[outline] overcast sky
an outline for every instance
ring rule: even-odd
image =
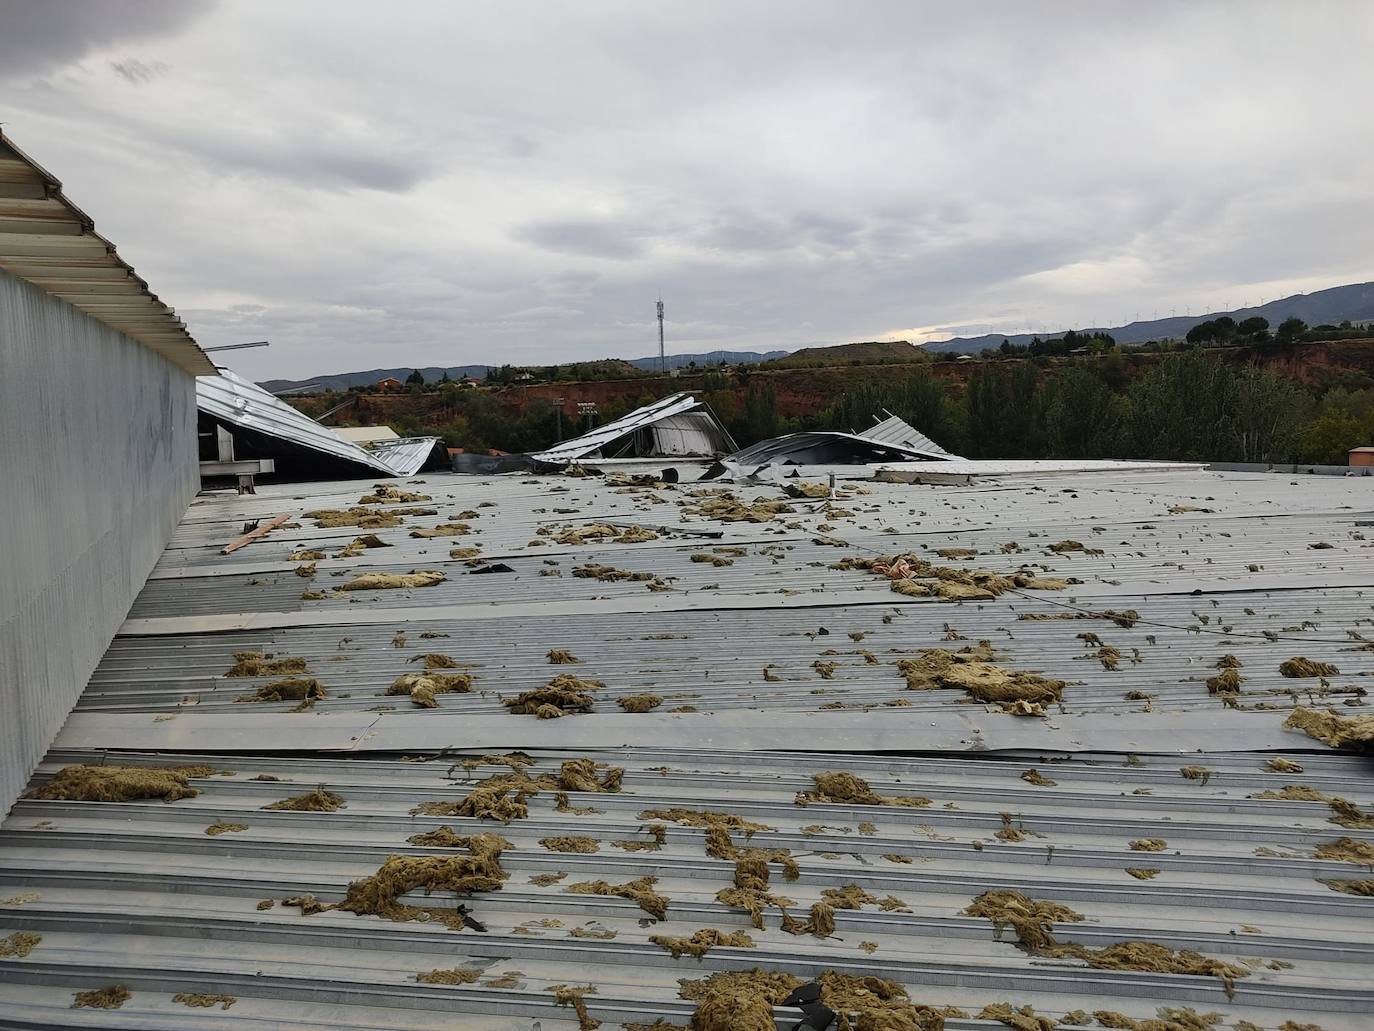
[[[540,362],[655,353],[654,298],[663,291],[670,351],[788,348],[875,338],[913,339],[1101,324],[1237,305],[1374,277],[1374,2],[1076,3],[754,2],[354,2],[350,0],[0,0],[0,121],[13,140],[47,168],[206,346],[269,337],[273,347],[229,356],[237,370],[256,379],[394,366]]]

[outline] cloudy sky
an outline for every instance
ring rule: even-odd
[[[791,348],[823,343],[1084,326],[1229,307],[1374,277],[1374,3],[1344,2],[1125,3],[697,0],[685,3],[368,0],[0,0],[0,121],[14,141],[49,169],[206,346],[269,337],[273,347],[231,356],[237,370],[260,379],[387,366],[550,361],[655,352],[654,298],[663,291],[671,351]]]

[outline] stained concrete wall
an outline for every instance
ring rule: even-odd
[[[198,487],[194,378],[154,352],[23,281],[0,270],[0,815],[8,810],[68,714]]]

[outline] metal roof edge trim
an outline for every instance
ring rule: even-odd
[[[0,227],[0,270],[30,284],[163,357],[193,376],[218,376],[218,370],[178,318],[174,310],[153,293],[147,282],[119,255],[113,242],[95,231],[94,220],[63,193],[61,181],[19,147],[0,127],[0,222],[10,224],[31,222],[34,230],[50,229],[63,223],[77,227],[78,233],[52,237],[63,241],[92,240],[104,253],[92,259],[92,255],[42,253],[43,247],[30,244],[33,254],[11,254],[7,244],[29,235]],[[85,304],[44,284],[76,266],[83,269],[104,267],[122,273],[130,288],[126,293],[90,293]],[[62,219],[35,217],[30,209],[8,210],[16,202],[27,204],[51,202],[54,214],[66,214]],[[124,307],[122,314],[111,311],[111,307]],[[21,167],[7,170],[3,167],[6,163]],[[35,275],[33,270],[41,268],[46,275]]]

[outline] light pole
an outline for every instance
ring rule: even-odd
[[[243,349],[270,346],[270,341],[258,341],[202,348],[203,352],[208,353],[222,351]]]

